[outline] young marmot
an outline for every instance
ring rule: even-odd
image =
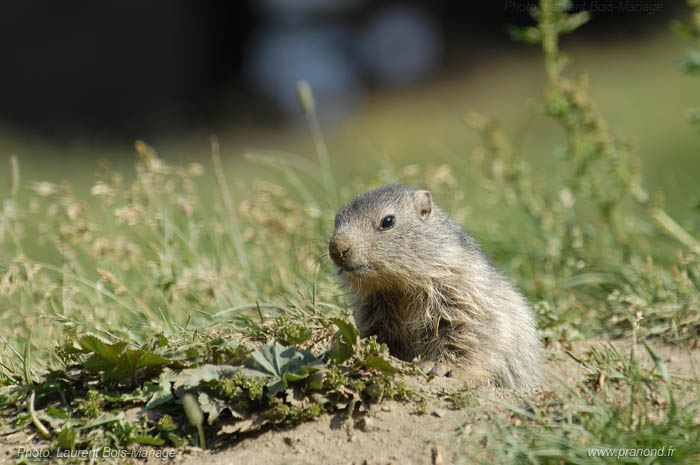
[[[481,251],[475,239],[434,204],[430,192],[403,185],[389,185],[363,194],[337,212],[335,219],[335,230],[329,245],[330,255],[345,286],[351,290],[356,322],[362,337],[376,335],[379,342],[386,343],[394,356],[409,361],[417,357],[426,360],[451,363],[464,367],[474,382],[490,382],[501,386],[529,389],[538,385],[540,380],[540,346],[531,311],[524,298]]]

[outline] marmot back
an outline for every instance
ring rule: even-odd
[[[430,192],[403,185],[389,185],[363,194],[338,211],[335,220],[335,231],[330,241],[329,251],[343,283],[352,293],[355,320],[362,337],[376,335],[379,341],[387,344],[392,354],[404,360],[420,357],[424,360],[455,363],[464,367],[475,381],[489,381],[498,385],[528,389],[538,386],[540,379],[540,346],[531,311],[525,300],[500,271],[495,268],[481,251],[472,236],[434,205]]]

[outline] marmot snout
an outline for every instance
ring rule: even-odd
[[[481,252],[475,240],[460,226],[448,218],[433,202],[430,192],[399,185],[380,187],[362,195],[338,211],[335,220],[335,231],[329,243],[329,252],[344,285],[351,290],[356,322],[362,337],[373,335],[388,345],[393,355],[405,360],[421,357],[425,360],[452,362],[464,366],[475,378],[501,385],[528,389],[535,387],[540,380],[540,347],[531,310],[521,295]]]

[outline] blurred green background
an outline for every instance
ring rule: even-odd
[[[365,77],[345,90],[354,97],[350,103],[323,121],[334,169],[341,183],[357,177],[371,178],[379,168],[388,164],[399,167],[412,163],[460,165],[478,144],[478,135],[464,124],[463,117],[471,110],[497,119],[516,143],[520,152],[544,174],[558,166],[551,148],[563,144],[562,131],[539,112],[536,102],[545,81],[538,48],[509,41],[503,27],[510,22],[528,23],[526,10],[504,4],[468,10],[459,16],[442,1],[437,8],[413,8],[424,17],[439,45],[435,60],[419,78],[400,83]],[[257,38],[275,24],[298,31],[301,26],[283,26],[272,7],[257,8],[249,4],[228,16],[244,22],[244,13],[255,19],[236,37],[223,37],[243,50],[231,58],[229,80],[212,93],[201,87],[200,94],[224,102],[212,110],[210,105],[181,106],[179,112],[204,112],[202,118],[177,119],[157,105],[150,107],[154,112],[145,123],[126,111],[97,124],[89,111],[70,110],[70,122],[62,123],[61,114],[53,107],[35,125],[25,115],[41,115],[45,109],[41,101],[54,102],[49,92],[69,92],[60,98],[69,102],[71,86],[39,89],[19,118],[5,108],[0,121],[0,167],[7,173],[11,154],[19,157],[23,183],[41,180],[73,183],[79,197],[87,197],[94,180],[98,158],[108,159],[118,171],[131,172],[134,159],[133,140],[144,139],[156,148],[163,159],[175,161],[198,160],[209,161],[211,134],[218,135],[226,170],[241,190],[252,174],[265,174],[265,168],[242,157],[246,152],[283,151],[314,158],[313,144],[301,119],[274,99],[250,86],[263,78],[250,77]],[[588,72],[592,98],[607,119],[613,133],[636,144],[635,155],[643,161],[646,187],[664,192],[669,212],[683,221],[700,201],[700,136],[687,120],[688,109],[700,103],[699,82],[678,70],[678,62],[689,45],[671,31],[670,22],[688,13],[681,5],[665,6],[654,15],[619,10],[595,14],[591,23],[561,44],[574,60],[569,72]],[[381,2],[371,6],[340,11],[333,21],[311,7],[309,24],[315,27],[333,25],[354,40],[364,34],[389,7]],[[320,113],[345,97],[342,90],[327,93],[320,85]],[[21,51],[22,39],[6,37],[4,54]],[[93,83],[95,94],[130,94],[130,88],[104,89]],[[280,58],[271,69],[284,75],[284,60]],[[8,183],[0,185],[0,197],[7,197]],[[47,41],[40,49],[50,55],[53,46]],[[14,69],[15,81],[20,82],[23,69]],[[75,99],[93,98],[93,94],[77,93]],[[146,47],[146,53],[168,53],[159,49]],[[96,113],[113,111],[113,107],[106,105]],[[293,91],[293,82],[289,82],[284,92]],[[314,89],[314,71],[308,69]],[[526,7],[527,2],[509,2]],[[84,77],[74,69],[76,79]]]

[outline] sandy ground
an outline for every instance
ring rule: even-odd
[[[345,415],[324,415],[315,421],[303,424],[291,429],[275,429],[237,439],[221,437],[215,449],[205,451],[195,448],[168,451],[172,454],[166,461],[153,456],[146,460],[135,460],[131,463],[184,463],[191,465],[247,464],[252,465],[340,464],[371,465],[375,464],[430,465],[457,463],[462,459],[467,464],[471,449],[485,446],[484,432],[495,416],[507,419],[510,415],[497,399],[518,404],[516,393],[494,388],[482,389],[471,398],[467,407],[456,410],[444,393],[460,387],[460,379],[441,377],[431,381],[412,379],[412,388],[424,395],[427,400],[421,413],[417,403],[388,402],[374,406],[363,419],[349,418]],[[531,396],[535,399],[544,399],[560,386],[557,379],[572,385],[582,382],[586,371],[565,354],[567,350],[582,356],[591,345],[600,346],[608,343],[597,341],[548,348],[546,352],[548,380],[544,387]],[[658,343],[653,346],[658,354],[668,364],[670,373],[694,378],[694,367],[700,367],[700,348],[690,352],[681,348]],[[0,438],[0,463],[13,463],[19,447],[30,445],[33,438],[23,432]],[[629,353],[631,343],[616,342],[615,346],[624,354]],[[652,364],[645,349],[639,345],[638,354],[646,363]],[[86,459],[79,463],[91,463]]]

